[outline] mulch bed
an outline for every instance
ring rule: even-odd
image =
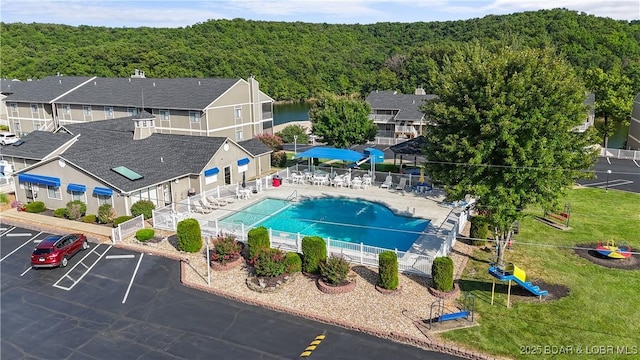
[[[577,255],[591,262],[604,267],[625,270],[640,270],[640,255],[635,254],[627,259],[614,259],[601,255],[597,251],[589,249],[595,249],[598,244],[596,243],[589,243],[585,244],[579,244],[574,251]]]
[[[518,301],[553,301],[568,296],[570,292],[570,288],[561,284],[553,284],[547,283],[539,279],[534,279],[532,280],[526,279],[535,285],[541,288],[540,289],[548,291],[547,296],[542,296],[541,300],[530,292],[516,284],[512,284],[511,291],[511,295],[516,297]],[[498,285],[496,283],[496,289],[498,289]],[[508,285],[504,284],[502,285],[506,287]]]
[[[272,277],[264,277],[250,276],[246,281],[248,287],[252,290],[263,293],[267,293],[277,291],[281,289],[285,285],[289,283],[295,279],[295,274],[284,273],[278,276]]]

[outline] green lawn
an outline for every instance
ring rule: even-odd
[[[462,291],[471,291],[476,297],[476,309],[481,326],[444,333],[442,337],[488,353],[516,358],[532,358],[541,356],[529,354],[533,351],[541,351],[544,358],[575,359],[580,347],[582,358],[618,358],[623,359],[640,358],[640,271],[609,269],[594,264],[576,255],[570,247],[580,244],[612,239],[629,243],[634,251],[640,250],[640,195],[618,191],[595,189],[576,189],[570,191],[566,199],[571,205],[571,230],[557,230],[528,216],[523,222],[513,250],[508,251],[505,259],[526,271],[528,280],[538,278],[550,284],[563,284],[570,289],[569,295],[558,300],[538,302],[535,298],[512,297],[512,309],[505,308],[507,284],[496,285],[496,302],[490,306],[492,277],[487,274],[488,260],[493,254],[476,249],[465,270],[461,282]],[[625,347],[636,355],[617,355],[618,347]],[[568,354],[554,355],[563,345]],[[541,215],[541,210],[529,210],[529,215]]]

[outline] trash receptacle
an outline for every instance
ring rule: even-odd
[[[279,187],[281,185],[282,181],[281,177],[276,175],[276,176],[273,177],[272,182],[273,187]]]

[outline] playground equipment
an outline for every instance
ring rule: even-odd
[[[534,285],[530,282],[526,281],[526,275],[525,271],[515,266],[515,265],[511,263],[503,269],[493,265],[488,269],[489,274],[494,277],[492,291],[491,303],[493,306],[495,289],[495,280],[496,278],[502,281],[508,281],[508,285],[507,308],[509,308],[510,304],[511,282],[513,281],[528,291],[540,298],[548,294],[547,290],[541,290],[538,286]]]
[[[544,222],[550,225],[559,229],[568,229],[569,227],[570,213],[571,211],[569,203],[566,203],[563,212],[556,213],[545,210],[542,218]]]
[[[615,245],[615,242],[612,240],[608,240],[605,245],[599,242],[598,243],[596,249],[597,252],[602,255],[614,259],[625,259],[631,257],[631,249],[629,245],[623,244],[619,245]]]
[[[465,297],[463,304],[463,308],[457,312],[445,313],[444,303],[443,299],[439,299],[433,302],[432,302],[430,310],[429,329],[430,331],[432,329],[432,325],[434,321],[440,323],[451,320],[454,320],[463,318],[467,320],[472,324],[474,320],[475,302],[475,297],[471,294],[467,293]],[[435,307],[435,313],[433,312]]]

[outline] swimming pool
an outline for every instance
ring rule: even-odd
[[[388,208],[380,204],[363,200],[340,197],[320,198],[292,202],[280,199],[266,198],[232,215],[220,219],[221,224],[243,224],[250,228],[261,226],[284,232],[297,233],[304,235],[314,235],[331,239],[374,246],[402,251],[408,250],[415,241],[427,227],[430,221],[426,219],[408,217],[395,214]]]

